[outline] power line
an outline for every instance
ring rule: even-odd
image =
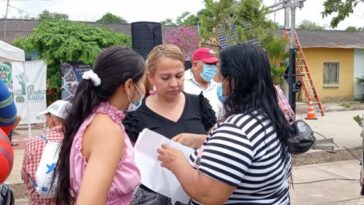
[[[13,8],[19,11],[30,15],[37,16],[39,15],[35,14],[34,14],[30,12],[24,10],[16,7],[9,4],[8,6],[11,8]]]

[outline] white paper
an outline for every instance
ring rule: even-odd
[[[140,170],[141,174],[141,183],[145,186],[154,191],[172,199],[172,201],[178,201],[186,204],[189,202],[190,198],[183,190],[179,182],[175,176],[167,169],[160,166],[161,162],[157,158],[157,149],[161,147],[162,144],[167,144],[173,147],[182,151],[187,159],[194,151],[193,149],[173,141],[155,132],[148,129],[144,129],[139,135],[138,139],[134,147],[135,155],[135,160],[136,164]]]

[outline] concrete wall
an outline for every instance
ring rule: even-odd
[[[355,49],[354,54],[354,97],[357,99],[362,99],[364,94],[364,85],[359,85],[357,82],[357,78],[359,77],[363,77],[364,75],[364,49]]]
[[[309,69],[319,96],[322,101],[331,101],[352,100],[354,97],[353,93],[354,77],[354,49],[327,48],[305,48],[304,52]],[[326,62],[339,62],[339,85],[336,87],[325,87],[323,84],[323,64]]]

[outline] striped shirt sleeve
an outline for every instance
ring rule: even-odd
[[[243,179],[252,162],[254,155],[253,149],[250,141],[242,131],[232,123],[222,123],[219,127],[214,130],[204,144],[199,163],[198,169],[203,173],[212,178],[235,187],[239,185]],[[192,160],[195,157],[191,157]]]

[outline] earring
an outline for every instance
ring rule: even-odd
[[[153,87],[150,91],[149,89],[149,93],[152,97],[153,96],[155,95],[157,91],[155,85],[153,85]]]

